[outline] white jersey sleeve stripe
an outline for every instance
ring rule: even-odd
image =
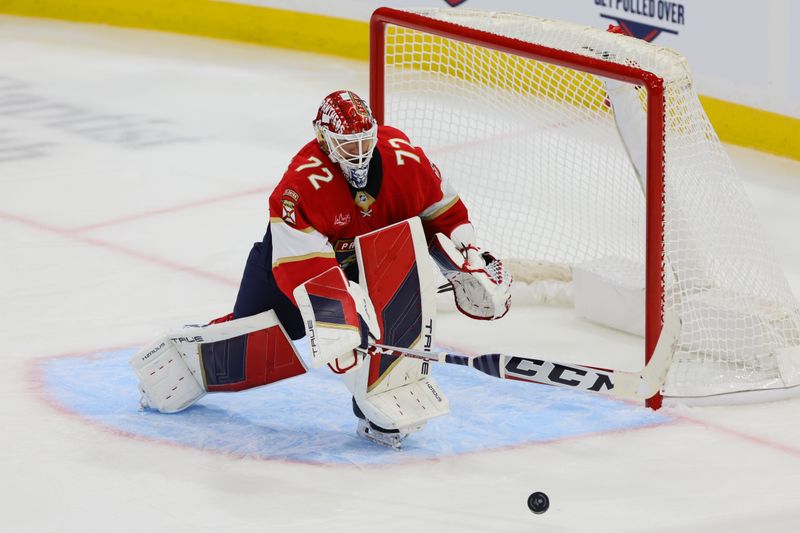
[[[445,212],[453,206],[460,198],[456,197],[444,205],[442,205],[442,202],[438,202],[432,206],[426,209],[420,216],[421,219],[426,220],[431,220],[436,218]]]
[[[272,263],[273,267],[283,263],[299,261],[313,257],[324,257],[335,258],[335,254],[331,245],[324,235],[312,228],[306,228],[306,230],[298,230],[284,223],[282,219],[271,218],[270,223],[272,238]]]
[[[309,226],[309,227],[303,229],[293,228],[291,228],[296,230],[294,231],[298,231],[306,233],[310,233],[316,231],[313,227]],[[274,224],[283,224],[285,223],[283,219],[279,217],[271,217],[270,222]]]
[[[429,220],[434,219],[446,211],[456,203],[459,199],[458,195],[445,179],[442,179],[442,199],[427,207],[419,216],[424,220]]]

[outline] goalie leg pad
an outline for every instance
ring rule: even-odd
[[[234,392],[268,384],[300,375],[306,372],[306,368],[284,330],[278,325],[227,339],[201,344],[200,351],[206,386],[209,392]]]
[[[436,281],[428,259],[426,240],[420,219],[414,218],[359,236],[356,240],[356,251],[360,275],[360,284],[369,295],[375,309],[381,335],[377,340],[382,343],[431,350],[434,341],[435,297]],[[353,395],[356,415],[360,417],[358,435],[397,449],[406,435],[423,428],[429,419],[449,413],[449,403],[435,381],[428,376],[429,363],[385,354],[367,357],[368,362],[354,372],[345,375],[345,383]]]
[[[234,320],[230,314],[204,326],[191,325],[161,337],[143,348],[133,356],[130,363],[139,379],[139,389],[142,394],[142,405],[166,413],[178,412],[190,406],[208,392],[236,391],[267,384],[305,373],[306,368],[272,310],[254,316]]]
[[[417,217],[359,236],[356,240],[356,251],[360,275],[360,285],[367,291],[375,309],[382,336],[377,339],[380,343],[396,346],[424,349],[431,349],[434,341],[436,305],[435,301],[436,281],[428,259],[427,244],[421,222]],[[364,386],[367,394],[376,394],[425,377],[427,372],[421,361],[398,359],[390,355],[370,356],[369,370],[365,375],[366,382],[357,386]]]
[[[368,421],[384,430],[397,430],[401,433],[408,434],[421,430],[429,419],[449,413],[450,409],[448,400],[432,377],[428,377],[376,394],[368,396],[359,394],[354,395],[355,402]]]
[[[138,387],[141,394],[141,405],[166,413],[178,412],[190,406],[207,393],[199,377],[192,369],[178,349],[175,343],[167,337],[162,337],[141,349],[131,360],[131,365],[140,381]]]

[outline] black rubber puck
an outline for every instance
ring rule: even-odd
[[[533,513],[537,514],[541,514],[547,511],[549,507],[549,498],[545,493],[541,492],[533,492],[528,498],[527,503],[529,508]]]

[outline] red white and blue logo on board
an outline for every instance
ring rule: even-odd
[[[604,9],[605,13],[601,13],[600,17],[608,19],[621,28],[624,34],[650,42],[663,33],[678,35],[678,28],[684,26],[686,22],[686,9],[683,3],[666,0],[594,0],[595,5]],[[638,21],[631,18],[636,16]]]

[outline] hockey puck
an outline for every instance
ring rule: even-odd
[[[547,511],[549,507],[549,498],[545,493],[541,492],[534,492],[528,497],[527,504],[529,508],[533,513],[537,514],[541,514]]]

